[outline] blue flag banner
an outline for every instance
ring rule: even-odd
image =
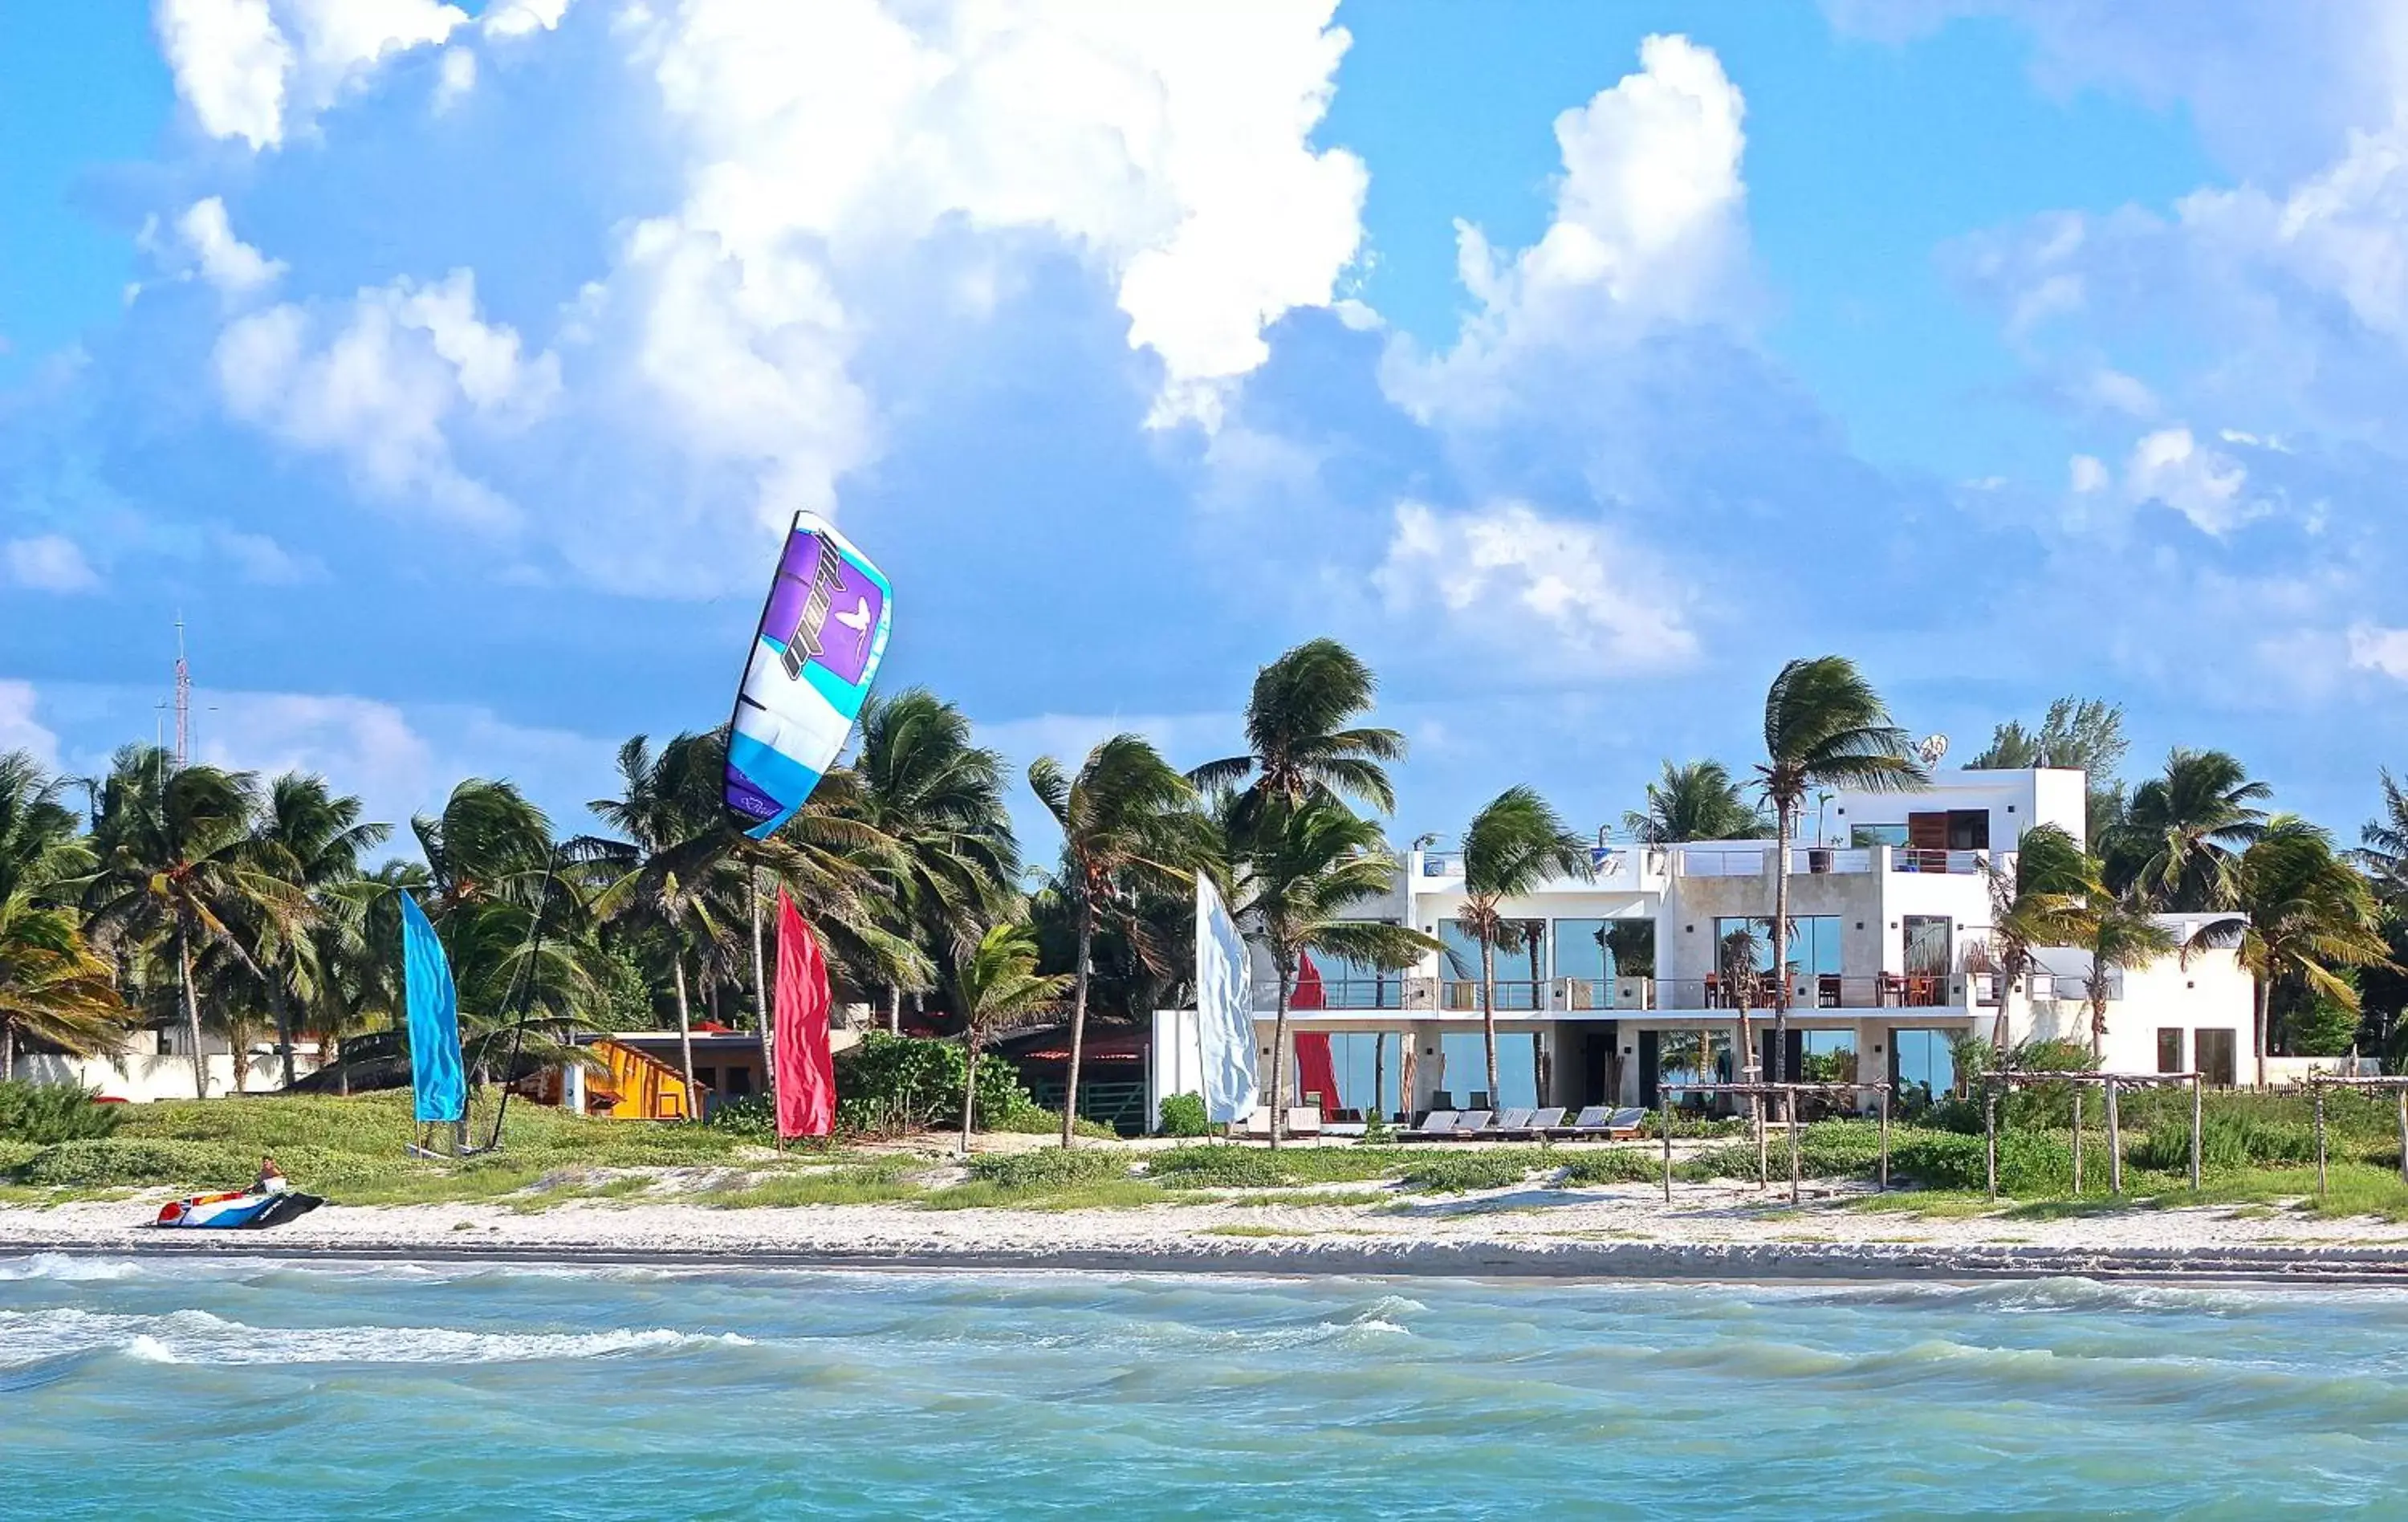
[[[456,990],[441,942],[415,899],[406,891],[401,895],[407,1012],[416,1115],[420,1123],[456,1123],[464,1120],[466,1096],[458,1026]]]

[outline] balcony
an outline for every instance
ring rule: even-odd
[[[1592,875],[1586,879],[1569,877],[1552,879],[1541,886],[1541,892],[1639,892],[1660,886],[1667,869],[1668,849],[1643,846],[1588,847]],[[1410,861],[1412,891],[1440,891],[1461,883],[1465,871],[1461,851],[1414,851]]]
[[[1733,988],[1719,978],[1681,979],[1561,977],[1542,980],[1499,979],[1493,986],[1494,1012],[1503,1019],[1540,1016],[1607,1016],[1643,1012],[1685,1015],[1727,1012],[1735,1018],[1742,1005]],[[1985,971],[1948,974],[1799,975],[1790,988],[1792,1012],[1964,1011],[1988,1008],[1997,1000],[1997,975]],[[1373,1014],[1388,1011],[1415,1019],[1479,1016],[1482,986],[1476,980],[1411,976],[1325,981],[1319,1004],[1302,1011],[1291,1004],[1291,1013]],[[2033,1001],[2086,1001],[2088,979],[2041,973],[2028,976],[2025,990]],[[1276,1010],[1278,985],[1265,979],[1253,986],[1258,1016]],[[1772,1005],[1770,986],[1760,983],[1747,993],[1749,1012],[1762,1016]],[[2121,977],[2110,977],[2110,999],[2122,998]]]
[[[1851,848],[1805,846],[1790,848],[1790,871],[1793,876],[1870,874],[1880,872],[1971,875],[1982,871],[1989,853],[1884,846]],[[1772,845],[1724,845],[1671,847],[1679,875],[1690,878],[1759,877],[1766,874],[1776,858],[1778,848]]]
[[[1991,982],[1986,975],[1968,973],[1942,974],[1885,973],[1870,975],[1802,974],[1792,976],[1789,993],[1792,1011],[1871,1011],[1896,1009],[1963,1009],[1982,1000],[1988,994]],[[1655,1008],[1668,1012],[1738,1011],[1742,1005],[1739,990],[1723,978],[1657,980]],[[1746,991],[1746,1007],[1754,1013],[1770,1009],[1773,992],[1768,983],[1759,983]]]

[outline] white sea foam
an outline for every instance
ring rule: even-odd
[[[466,1364],[580,1359],[695,1347],[755,1346],[753,1340],[733,1333],[701,1334],[659,1328],[576,1332],[488,1331],[469,1328],[362,1325],[322,1328],[258,1328],[224,1319],[205,1311],[182,1310],[157,1316],[64,1309],[36,1312],[0,1312],[0,1367],[19,1366],[97,1349],[113,1349],[143,1361],[178,1364],[244,1365],[351,1363],[380,1364]]]
[[[136,1277],[147,1271],[143,1264],[121,1259],[103,1259],[59,1253],[37,1253],[26,1257],[0,1260],[0,1281],[53,1280],[66,1282],[105,1282]]]

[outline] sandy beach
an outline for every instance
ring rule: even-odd
[[[2068,1215],[1926,1213],[1860,1208],[1867,1189],[1813,1187],[1799,1207],[1747,1186],[1680,1185],[1669,1208],[1653,1186],[1512,1189],[1443,1198],[1351,1187],[1266,1201],[1259,1193],[1225,1201],[1106,1209],[926,1209],[902,1203],[731,1209],[677,1199],[702,1180],[668,1172],[644,1199],[575,1199],[535,1211],[503,1202],[329,1207],[267,1232],[176,1232],[150,1228],[150,1197],[0,1209],[0,1253],[177,1253],[366,1257],[1134,1271],[1763,1278],[2042,1276],[2265,1278],[2307,1282],[2408,1281],[2408,1225],[2231,1207],[2092,1209]]]

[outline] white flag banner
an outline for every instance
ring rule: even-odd
[[[1197,1013],[1205,1100],[1209,1119],[1218,1124],[1249,1119],[1259,1099],[1250,982],[1251,962],[1244,938],[1211,883],[1198,875],[1197,909]]]

